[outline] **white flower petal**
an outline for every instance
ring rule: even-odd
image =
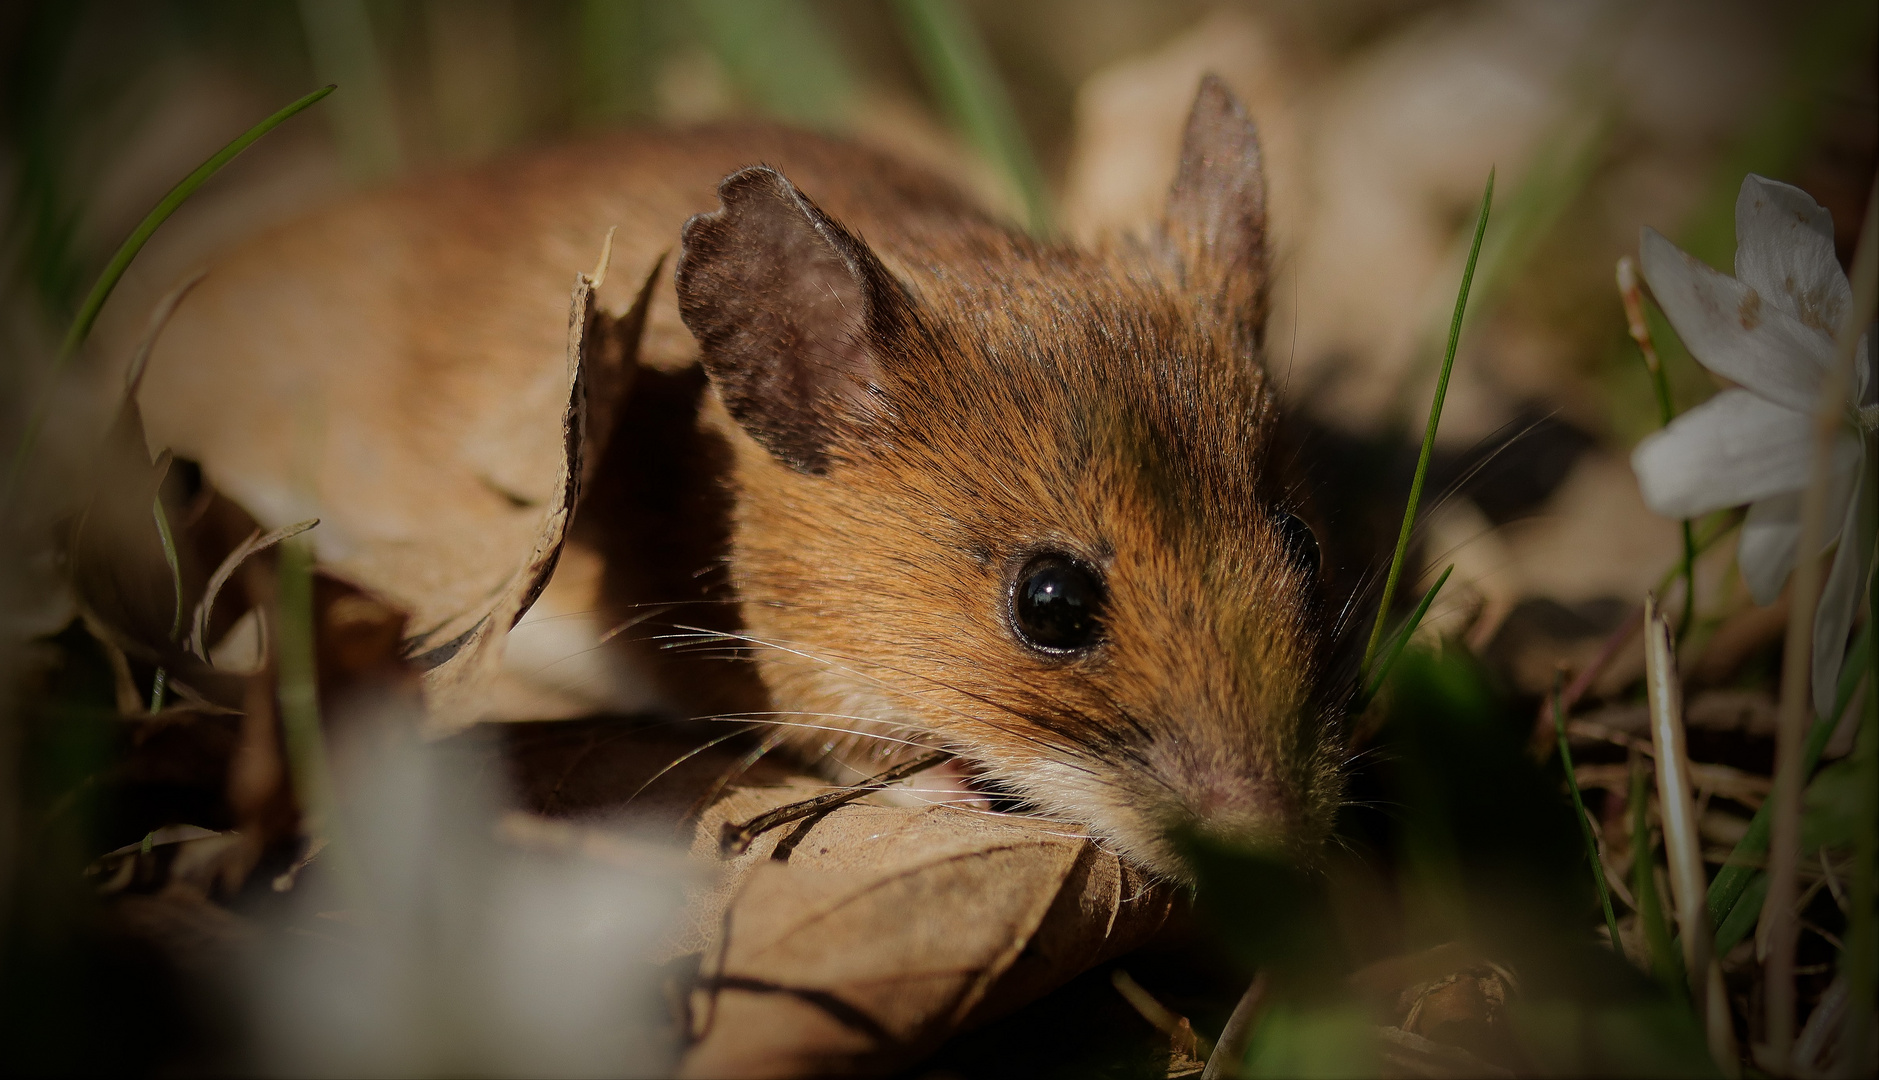
[[[1839,538],[1840,545],[1821,596],[1815,619],[1812,682],[1816,713],[1825,712],[1833,707],[1840,670],[1845,654],[1848,634],[1866,582],[1866,577],[1874,556],[1874,535],[1864,527],[1868,518],[1867,507],[1875,497],[1868,477],[1856,475],[1856,498],[1849,500]]]
[[[1688,518],[1717,509],[1755,502],[1805,485],[1811,459],[1810,424],[1805,414],[1770,403],[1744,389],[1727,390],[1674,420],[1667,428],[1646,438],[1635,448],[1631,461],[1647,505],[1658,514],[1673,518]]]
[[[1690,353],[1704,366],[1774,402],[1798,409],[1811,409],[1832,354],[1832,337],[1805,325],[1748,286],[1718,272],[1679,249],[1655,230],[1645,227],[1641,239],[1641,264],[1653,294]]]
[[[1775,496],[1753,503],[1741,528],[1737,553],[1738,565],[1756,604],[1765,606],[1774,602],[1784,586],[1794,565],[1799,536],[1799,515],[1800,493],[1796,491]]]
[[[1738,543],[1737,562],[1756,603],[1766,606],[1778,597],[1794,565],[1799,536],[1799,518],[1802,493],[1797,490],[1757,501],[1749,508]],[[1837,448],[1826,512],[1827,522],[1839,522],[1854,494],[1854,484],[1862,473],[1857,440],[1848,434]],[[1824,537],[1820,550],[1826,551],[1840,537],[1837,532]]]
[[[1837,334],[1851,295],[1850,284],[1835,255],[1831,215],[1801,189],[1751,174],[1743,182],[1736,207],[1736,278],[1803,323],[1830,336]]]

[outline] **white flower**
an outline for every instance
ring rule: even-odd
[[[1671,518],[1685,518],[1749,503],[1738,546],[1738,562],[1757,604],[1774,602],[1796,561],[1801,492],[1808,484],[1813,455],[1813,419],[1823,378],[1834,360],[1834,339],[1852,297],[1848,279],[1835,259],[1831,215],[1800,189],[1751,174],[1743,182],[1736,208],[1735,278],[1718,273],[1647,227],[1641,237],[1642,271],[1658,302],[1692,355],[1706,368],[1736,384],[1641,442],[1631,460],[1650,509]],[[1876,389],[1870,334],[1858,346],[1853,405],[1835,449],[1826,525],[1839,546],[1815,616],[1812,685],[1817,711],[1831,709],[1848,633],[1873,553],[1873,537],[1861,533],[1874,494],[1860,437],[1874,428]]]

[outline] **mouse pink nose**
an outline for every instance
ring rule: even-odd
[[[1219,777],[1206,779],[1193,787],[1186,801],[1189,810],[1201,826],[1212,831],[1257,834],[1271,832],[1283,833],[1295,810],[1276,786],[1246,777]]]

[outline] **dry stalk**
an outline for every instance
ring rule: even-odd
[[[1707,906],[1707,886],[1684,729],[1681,687],[1671,629],[1653,597],[1647,594],[1644,607],[1647,687],[1661,819],[1672,895],[1681,932],[1683,959],[1693,1001],[1702,1003],[1710,1055],[1725,1075],[1736,1075],[1739,1068],[1729,1004],[1713,949],[1713,932]]]
[[[1814,424],[1814,447],[1809,483],[1802,496],[1799,537],[1783,659],[1770,852],[1770,886],[1764,910],[1769,943],[1765,973],[1767,1053],[1763,1058],[1790,1072],[1796,1007],[1794,960],[1799,931],[1795,908],[1800,850],[1804,739],[1810,712],[1813,624],[1822,584],[1821,552],[1835,439],[1842,429],[1858,342],[1874,316],[1876,288],[1879,284],[1879,184],[1875,183],[1867,208],[1853,269],[1851,300],[1836,339],[1835,362],[1823,379]]]

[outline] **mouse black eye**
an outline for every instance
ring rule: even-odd
[[[1085,649],[1099,641],[1101,627],[1099,621],[1106,595],[1100,577],[1093,569],[1062,555],[1046,555],[1034,559],[1020,571],[1011,595],[1011,619],[1024,644],[1043,651],[1059,653]]]
[[[1320,556],[1319,545],[1311,528],[1297,515],[1282,512],[1276,520],[1285,548],[1295,563],[1315,575],[1320,567]]]

